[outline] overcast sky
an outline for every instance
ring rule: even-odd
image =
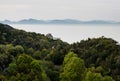
[[[8,19],[11,20],[16,20],[32,18],[39,19],[45,19],[43,20],[52,19],[72,19],[87,20],[111,20],[120,21],[120,0],[0,0],[0,20]]]

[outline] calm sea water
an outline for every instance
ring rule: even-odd
[[[120,25],[17,25],[19,24],[15,25],[12,24],[11,26],[15,28],[24,30],[26,31],[39,33],[44,34],[50,33],[55,37],[59,38],[66,42],[71,43],[79,41],[85,39],[83,40],[90,38],[94,38],[95,36],[95,38],[103,36],[110,38],[112,38],[118,42],[120,43]]]

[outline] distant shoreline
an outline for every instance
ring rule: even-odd
[[[93,24],[98,25],[110,25],[108,24],[112,25],[112,24],[116,25],[120,25],[120,22],[112,21],[97,20],[85,21],[78,20],[68,19],[58,20],[60,19],[52,20],[44,20],[30,19],[25,19],[17,21],[6,20],[0,21],[0,23],[9,24],[32,24],[30,25],[38,24],[45,25],[43,24],[48,25],[95,25]]]

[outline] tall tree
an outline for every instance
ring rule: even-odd
[[[60,75],[61,81],[82,81],[83,75],[85,71],[85,67],[84,62],[82,59],[78,58],[78,57],[75,53],[71,52],[67,54],[64,59],[63,64]]]

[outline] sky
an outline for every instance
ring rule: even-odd
[[[0,20],[6,20],[4,19],[14,20],[18,20],[31,18],[38,19],[48,20],[55,19],[75,19],[87,21],[90,20],[103,20],[116,21],[120,21],[120,0],[0,0]]]

